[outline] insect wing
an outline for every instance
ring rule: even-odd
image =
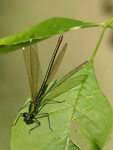
[[[36,97],[36,101],[39,100],[41,96],[42,96],[45,91],[45,88],[48,86],[46,86],[48,82],[48,79],[50,81],[55,74],[58,68],[64,55],[63,55],[65,51],[64,50],[61,58],[60,56],[60,62],[59,60],[60,63],[57,64],[59,65],[55,64],[57,65],[55,68],[54,64],[56,56],[58,51],[63,38],[63,34],[62,36],[61,34],[59,38],[56,46],[51,59],[46,73],[42,84],[40,89]]]
[[[69,78],[78,71],[85,66],[88,62],[89,61],[86,61],[84,62],[77,67],[73,69],[73,70],[68,73],[63,77],[59,80],[59,82],[63,82]],[[57,82],[57,84],[58,84],[58,83]]]
[[[27,71],[29,80],[30,87],[32,100],[35,99],[37,91],[39,90],[41,84],[42,74],[41,68],[39,60],[38,53],[37,45],[35,44],[32,45],[27,47],[23,50],[23,52],[24,58]]]
[[[42,97],[42,98],[44,97],[49,93],[50,93],[48,97],[47,95],[47,98],[52,99],[61,94],[80,84],[86,80],[88,76],[86,75],[81,75],[77,77],[69,78],[83,67],[85,66],[83,65],[86,65],[88,61],[86,61],[80,65],[76,68],[75,68],[67,74],[57,82],[55,83],[57,84],[53,84],[55,85],[46,92],[48,93],[45,93]]]
[[[45,98],[50,99],[51,99],[51,100],[56,97],[60,95],[61,94],[62,94],[67,91],[77,86],[78,85],[79,85],[84,82],[87,78],[89,76],[85,75],[79,75],[81,76],[74,77],[67,80],[61,84],[57,85],[56,83],[56,86],[52,89],[54,90],[51,90],[50,94]]]
[[[54,63],[54,65],[53,65],[51,70],[46,84],[49,84],[55,75],[61,63],[67,48],[67,42],[63,47],[56,59]]]

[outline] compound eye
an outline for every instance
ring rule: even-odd
[[[26,112],[24,112],[23,115],[23,117],[26,117]]]
[[[35,116],[33,114],[30,114],[30,119],[31,119]]]

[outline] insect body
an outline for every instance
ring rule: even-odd
[[[63,93],[80,84],[86,80],[87,76],[85,75],[81,75],[76,77],[70,78],[73,74],[82,68],[87,62],[87,61],[82,64],[76,68],[75,68],[58,81],[55,81],[49,89],[48,91],[47,88],[47,87],[49,83],[50,83],[59,67],[66,51],[67,47],[67,43],[64,45],[58,56],[57,55],[58,50],[63,38],[63,35],[61,35],[58,40],[56,47],[54,51],[51,59],[46,73],[42,83],[41,82],[41,68],[38,56],[38,52],[37,49],[36,44],[34,44],[31,46],[26,47],[23,52],[24,56],[25,63],[29,79],[31,94],[31,101],[24,105],[21,109],[22,109],[28,105],[30,103],[28,112],[20,113],[14,125],[16,125],[17,122],[21,115],[22,116],[23,116],[25,121],[27,122],[30,121],[34,121],[38,124],[37,125],[30,129],[29,132],[39,126],[40,126],[40,122],[36,119],[36,116],[46,116],[48,117],[49,127],[52,130],[50,123],[49,114],[47,113],[39,113],[42,108],[49,102],[53,102],[60,103],[64,101],[54,101],[53,99],[57,96]],[[47,94],[51,93],[50,98],[51,99],[44,99]],[[62,87],[63,84],[63,89]]]

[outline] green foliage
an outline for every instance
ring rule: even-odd
[[[81,127],[81,128],[77,133],[82,135],[89,146],[89,149],[94,150],[101,150],[109,139],[112,131],[112,124],[113,120],[112,109],[107,99],[104,95],[99,87],[94,71],[93,64],[94,58],[99,46],[106,28],[109,27],[113,28],[111,24],[113,22],[113,18],[106,23],[105,25],[103,24],[83,23],[85,22],[70,19],[62,18],[54,18],[43,22],[36,26],[30,29],[28,29],[21,33],[11,37],[7,37],[0,40],[0,42],[2,45],[0,51],[1,53],[5,53],[14,50],[24,46],[24,44],[29,44],[29,40],[31,36],[31,34],[35,34],[36,38],[35,42],[43,40],[56,34],[62,33],[69,30],[76,29],[83,27],[100,26],[104,26],[102,33],[98,42],[95,50],[90,60],[86,66],[72,76],[70,79],[76,76],[84,74],[89,77],[80,85],[54,98],[54,100],[59,101],[66,100],[62,103],[56,103],[48,104],[42,109],[40,113],[44,113],[48,112],[50,116],[50,120],[53,131],[52,132],[49,128],[47,117],[37,118],[41,122],[41,126],[32,131],[29,135],[29,130],[36,125],[36,123],[26,124],[21,116],[16,125],[16,126],[12,127],[10,141],[10,146],[11,150],[30,150],[28,149],[37,150],[35,149],[42,150],[54,150],[52,149],[59,150],[79,150],[81,149],[70,140],[70,127],[72,122],[75,117]],[[21,112],[25,112],[29,110],[27,106],[26,108],[22,109]],[[55,93],[50,93],[46,98],[48,99]],[[2,46],[6,44],[8,46]],[[74,142],[76,143],[77,138]],[[29,98],[27,102],[31,99]]]
[[[2,54],[16,50],[23,47],[31,44],[29,40],[30,40],[31,36],[34,34],[36,38],[35,38],[34,42],[39,42],[45,39],[53,36],[57,34],[61,34],[67,31],[77,29],[87,27],[98,26],[102,26],[105,24],[93,23],[86,23],[81,21],[65,18],[53,18],[48,20],[47,20],[29,29],[27,29],[22,32],[12,36],[7,37],[0,39],[0,54]]]

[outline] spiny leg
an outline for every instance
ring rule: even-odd
[[[41,125],[41,124],[38,120],[34,118],[34,119],[37,124],[37,125],[32,128],[29,130],[29,135],[30,133],[30,132]]]
[[[38,114],[35,116],[44,115],[45,115],[45,118],[47,116],[48,117],[49,127],[51,130],[52,131],[54,130],[51,128],[49,115],[48,113],[40,113],[42,114]]]
[[[38,120],[34,118],[34,119],[37,124],[37,125],[32,128],[29,130],[29,135],[30,133],[30,132],[41,125],[41,124]],[[35,116],[46,115],[48,117],[49,127],[51,130],[52,131],[54,130],[51,128],[49,115],[48,113],[41,113],[43,114],[38,114]]]
[[[19,113],[23,108],[27,107],[28,104],[32,102],[30,101],[28,102],[23,106],[20,108]]]
[[[57,101],[53,100],[45,99],[45,101],[50,102],[61,103],[65,102],[65,100],[61,101]],[[52,103],[47,103],[50,104]]]
[[[45,99],[45,101],[44,99],[40,105],[40,107],[44,107],[43,106],[48,103],[49,105],[50,103],[47,102],[51,102],[60,103],[65,102],[65,100],[61,101],[57,101],[48,99]],[[41,108],[41,109],[42,109],[43,108]]]
[[[48,103],[49,102],[61,103],[66,101],[64,100],[62,101],[58,101],[46,99],[42,101],[40,105],[40,107],[38,111],[38,112],[41,111],[41,110],[46,104],[48,104],[46,103],[51,104],[53,103]]]
[[[11,126],[15,126],[17,123],[21,115],[22,117],[23,113],[20,113],[14,124]]]

